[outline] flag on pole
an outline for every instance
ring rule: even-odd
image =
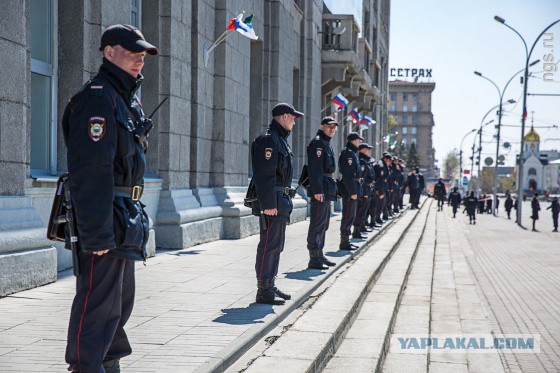
[[[360,124],[363,124],[367,126],[368,127],[372,127],[370,126],[376,122],[371,118],[367,116],[363,116],[365,117],[361,118]]]
[[[340,111],[345,107],[347,106],[349,102],[343,95],[339,93],[333,98],[332,98],[331,102],[335,105],[336,111]]]
[[[242,20],[244,13],[240,13],[236,18],[231,19],[228,25],[227,30],[236,30],[241,34],[253,40],[257,40],[258,39],[252,26],[252,21],[253,15],[251,15]]]
[[[360,117],[357,108],[355,108],[350,112],[350,116],[356,123],[360,123]]]
[[[360,126],[360,130],[366,130],[370,128],[365,124],[361,123]]]

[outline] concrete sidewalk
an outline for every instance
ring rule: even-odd
[[[221,240],[178,251],[160,252],[144,266],[137,263],[137,284],[135,308],[126,329],[133,347],[133,354],[122,361],[123,370],[138,372],[189,372],[201,367],[221,369],[279,322],[306,299],[329,276],[352,258],[352,252],[338,252],[340,216],[331,218],[331,227],[327,234],[325,254],[337,263],[337,268],[324,271],[307,269],[308,253],[306,247],[308,221],[289,225],[286,237],[286,246],[281,258],[278,285],[293,295],[293,299],[281,307],[254,304],[256,285],[254,265],[258,235],[238,240]],[[53,372],[65,371],[64,355],[68,317],[74,292],[74,279],[68,271],[55,283],[19,293],[0,299],[0,368],[2,372],[40,371]],[[378,234],[377,230],[361,245],[366,246]]]

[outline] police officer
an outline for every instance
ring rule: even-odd
[[[448,200],[448,204],[451,204],[453,212],[453,219],[454,217],[455,219],[458,208],[460,205],[462,200],[462,196],[461,195],[458,191],[458,187],[454,187],[453,191],[450,194]]]
[[[440,178],[434,187],[434,196],[438,202],[437,206],[439,211],[443,210],[443,207],[446,196],[446,189],[442,179]]]
[[[560,205],[557,197],[553,197],[551,201],[551,205],[547,208],[547,210],[551,210],[553,222],[553,226],[554,228],[552,232],[558,232],[558,220],[560,209]]]
[[[400,169],[399,186],[399,197],[398,206],[401,211],[404,207],[404,195],[405,191],[406,179],[405,165],[403,160],[399,158],[398,163]]]
[[[354,230],[351,237],[360,239],[365,238],[362,234],[362,232],[368,232],[367,228],[365,227],[366,219],[372,195],[372,186],[375,174],[372,166],[370,162],[370,158],[371,150],[373,147],[366,143],[361,143],[359,146],[359,152],[358,154],[362,184],[362,196],[359,198],[356,216],[354,223]]]
[[[375,159],[372,156],[370,159],[370,166],[372,170],[374,177],[373,181],[371,185],[372,190],[372,194],[370,200],[370,205],[368,210],[369,220],[370,218],[369,224],[369,228],[372,229],[381,227],[383,225],[376,221],[377,219],[377,212],[380,207],[382,200],[378,197],[377,186],[376,182],[377,176],[375,173],[375,166],[377,163]]]
[[[476,224],[476,215],[477,205],[478,201],[474,193],[474,191],[471,191],[470,195],[466,198],[465,203],[465,208],[467,212],[469,219],[469,224]]]
[[[335,266],[334,262],[328,260],[323,253],[326,232],[329,226],[331,210],[331,201],[336,201],[336,184],[333,177],[336,170],[336,163],[334,152],[330,144],[331,139],[337,130],[338,124],[332,116],[326,116],[322,121],[316,136],[309,144],[307,148],[309,183],[308,193],[311,197],[310,208],[310,222],[307,239],[307,246],[309,251],[310,259],[308,267],[315,269],[326,269],[325,265],[328,266]]]
[[[416,199],[417,207],[418,208],[420,200],[420,197],[426,186],[425,181],[424,175],[420,172],[420,170],[418,166],[416,166],[416,172],[418,176],[419,185],[419,189],[417,193]]]
[[[360,168],[357,154],[359,143],[364,140],[357,132],[352,132],[348,134],[346,147],[341,151],[339,158],[339,170],[342,176],[341,181],[339,184],[340,188],[339,192],[342,197],[343,207],[341,225],[340,229],[341,233],[341,242],[339,246],[339,250],[353,250],[357,248],[350,244],[349,237],[352,231],[350,231],[356,215],[357,205],[357,201],[361,193],[361,186],[359,182],[360,176]]]
[[[394,174],[392,166],[392,160],[393,156],[389,153],[384,153],[382,159],[384,170],[387,176],[387,188],[385,194],[382,212],[383,212],[383,220],[387,221],[391,218],[392,219],[393,214],[391,210],[391,205],[394,188]]]
[[[256,297],[256,303],[273,304],[282,304],[274,299],[277,296],[285,300],[291,299],[290,295],[283,292],[275,286],[275,278],[278,272],[280,254],[284,248],[286,226],[289,221],[293,206],[291,199],[294,195],[291,185],[293,170],[291,149],[287,141],[289,135],[295,123],[295,119],[303,116],[304,114],[296,110],[291,104],[279,103],[272,110],[273,118],[266,132],[255,139],[252,144],[251,150],[253,177],[256,187],[259,209],[253,213],[260,216],[260,239],[257,249],[256,262],[255,266],[258,289]]]
[[[78,258],[80,272],[76,280],[76,294],[73,301],[69,323],[65,358],[72,372],[120,372],[120,358],[131,354],[131,348],[124,327],[132,312],[135,288],[134,260],[145,260],[149,229],[148,218],[139,199],[143,190],[143,180],[146,163],[145,153],[147,146],[140,134],[151,122],[145,118],[140,102],[135,94],[143,79],[141,72],[146,54],[157,55],[158,49],[147,42],[136,27],[125,25],[112,25],[103,33],[99,50],[103,52],[103,61],[98,74],[83,87],[67,104],[62,121],[63,134],[67,150],[70,189],[76,218],[79,251]]]
[[[386,199],[389,184],[388,177],[389,179],[388,163],[392,162],[391,161],[391,155],[385,153],[380,161],[374,165],[375,181],[376,188],[375,192],[374,197],[377,201],[376,206],[376,213],[375,220],[377,224],[381,225],[385,222],[381,218],[381,214],[385,208],[387,197]]]
[[[418,209],[418,204],[417,197],[419,193],[420,183],[419,185],[419,180],[418,176],[416,172],[416,167],[412,167],[410,172],[405,183],[409,190],[409,202],[411,205],[411,210]]]

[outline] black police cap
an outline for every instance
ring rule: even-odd
[[[366,143],[361,143],[358,147],[359,150],[366,149],[373,149],[373,146],[370,145]]]
[[[384,153],[383,156],[384,159],[388,159],[392,160],[393,157],[392,154],[388,153]]]
[[[158,49],[154,46],[146,41],[140,30],[133,26],[129,25],[116,24],[109,27],[103,33],[99,50],[103,51],[106,46],[111,46],[120,45],[128,51],[136,53],[145,51],[151,55],[158,55]]]
[[[305,116],[303,115],[305,114],[296,110],[295,110],[294,106],[288,103],[280,103],[276,105],[275,105],[272,110],[272,116],[279,116],[285,114],[289,114],[293,115],[297,118]]]
[[[331,116],[326,116],[328,117],[324,117],[321,122],[322,125],[331,124],[336,124],[338,127],[338,122]]]
[[[356,132],[352,132],[348,134],[347,139],[349,141],[353,141],[358,139],[362,141],[365,139],[358,133]]]

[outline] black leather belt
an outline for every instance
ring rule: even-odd
[[[135,186],[129,187],[119,186],[115,186],[114,189],[114,195],[117,196],[128,198],[130,198],[134,201],[139,201],[143,193],[143,186]]]

